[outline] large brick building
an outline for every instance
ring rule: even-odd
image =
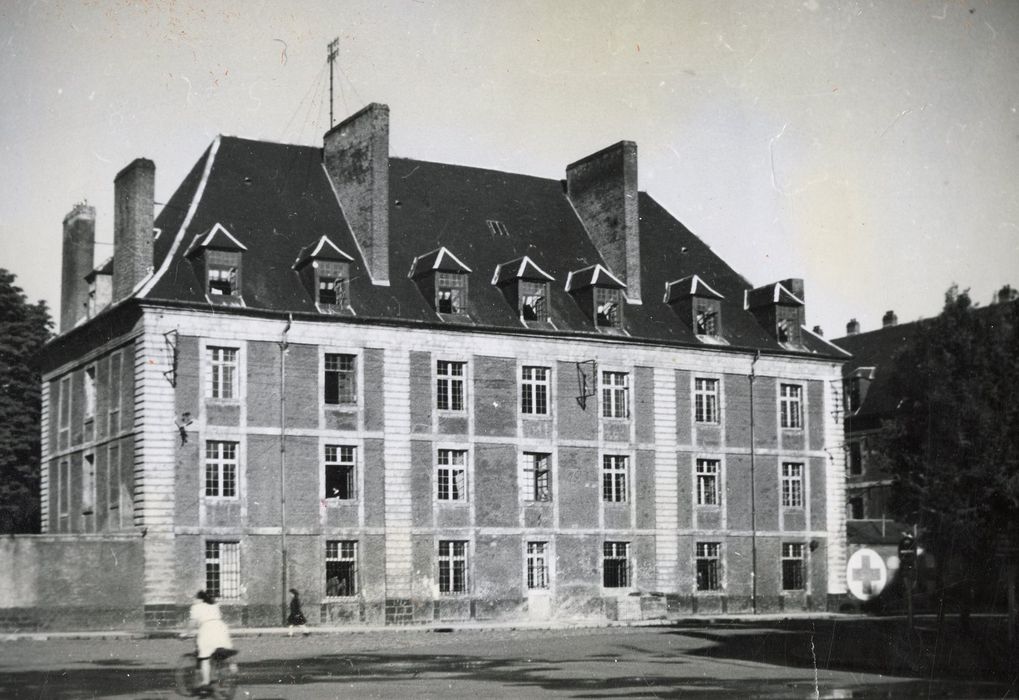
[[[43,523],[46,533],[133,533],[142,549],[140,595],[148,625],[176,622],[198,587],[216,590],[230,615],[249,624],[277,623],[290,585],[327,621],[395,624],[436,620],[559,617],[626,618],[707,611],[823,609],[845,589],[844,472],[840,407],[843,353],[804,328],[804,284],[794,278],[755,289],[637,186],[636,145],[624,141],[568,166],[565,181],[390,157],[387,107],[372,104],[326,133],[323,149],[218,137],[154,218],[152,162],[136,160],[116,177],[114,259],[92,270],[93,210],[77,206],[65,221],[63,328],[44,353]]]

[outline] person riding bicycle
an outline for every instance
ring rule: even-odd
[[[202,688],[209,687],[211,680],[211,668],[210,659],[218,649],[234,649],[227,625],[223,622],[220,609],[216,602],[214,595],[204,590],[199,590],[196,595],[196,600],[190,608],[190,621],[196,624],[198,628],[196,637],[197,657],[200,663],[200,668]]]

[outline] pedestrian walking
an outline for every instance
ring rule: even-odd
[[[309,634],[307,627],[307,621],[301,608],[301,604],[298,591],[295,587],[290,589],[291,598],[288,619],[289,630],[288,635],[293,637],[294,627],[299,627],[305,635]]]

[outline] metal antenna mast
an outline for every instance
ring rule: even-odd
[[[330,80],[329,89],[330,103],[329,108],[330,124],[330,128],[334,125],[333,104],[334,66],[338,53],[338,36],[328,43],[328,51],[329,73]]]

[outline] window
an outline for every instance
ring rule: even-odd
[[[625,588],[629,586],[629,562],[628,557],[629,543],[608,541],[603,544],[603,588]]]
[[[234,252],[214,250],[205,251],[205,257],[207,268],[208,294],[213,297],[240,297],[240,268],[241,258],[240,253]]]
[[[799,320],[799,309],[792,307],[776,306],[776,337],[779,342],[785,344],[792,344],[799,345],[801,342],[801,336]]]
[[[523,321],[548,321],[548,284],[544,283],[520,280],[519,285],[519,315]]]
[[[467,501],[467,492],[466,451],[446,449],[439,449],[437,459],[437,475],[436,479],[437,489],[436,498],[441,501]]]
[[[324,400],[327,405],[343,405],[356,404],[357,400],[356,355],[327,353],[324,357]]]
[[[348,263],[328,261],[316,261],[315,265],[316,277],[317,303],[323,306],[336,307],[346,307],[349,303],[349,268]]]
[[[720,501],[719,494],[720,464],[718,460],[708,459],[697,459],[696,464],[696,503],[700,506],[718,506]]]
[[[844,401],[844,406],[846,411],[850,413],[854,412],[860,407],[861,381],[860,377],[851,377],[843,381]]]
[[[615,288],[595,287],[594,292],[595,314],[595,327],[614,328],[622,328],[622,297],[621,290]]]
[[[84,375],[84,421],[90,421],[94,419],[96,407],[96,369],[93,364],[85,368]]]
[[[849,519],[856,520],[861,520],[865,518],[864,505],[864,501],[862,497],[855,497],[848,500]]]
[[[628,418],[628,374],[623,372],[617,372],[603,371],[602,376],[602,416],[609,418]]]
[[[627,502],[627,477],[628,457],[623,455],[603,455],[603,502]]]
[[[782,463],[781,492],[781,502],[783,507],[788,508],[803,508],[803,465],[799,463]]]
[[[718,408],[718,387],[719,383],[717,379],[703,378],[695,378],[694,396],[695,404],[695,420],[699,423],[719,423]]]
[[[438,360],[437,365],[437,388],[436,392],[437,406],[438,410],[455,411],[464,411],[464,389],[465,363]]]
[[[445,540],[439,542],[439,554],[438,558],[439,570],[439,589],[441,594],[452,594],[465,593],[467,589],[467,583],[466,579],[467,569],[466,541]]]
[[[58,426],[59,444],[60,447],[67,447],[69,443],[69,439],[71,392],[71,380],[70,376],[66,376],[60,379],[58,387],[58,405],[57,409],[58,417],[57,422]]]
[[[487,220],[486,223],[489,229],[493,235],[505,237],[509,235],[507,227],[503,222],[496,220]]]
[[[358,590],[357,581],[357,541],[326,541],[326,562],[325,566],[326,586],[326,597],[347,597],[356,595]]]
[[[214,399],[231,400],[239,398],[238,385],[238,350],[234,348],[209,346],[207,350],[209,362],[209,379],[207,396]]]
[[[527,590],[541,590],[549,588],[548,554],[548,542],[527,542]]]
[[[531,501],[552,501],[551,486],[550,455],[543,453],[524,453],[524,480],[526,492],[525,499]]]
[[[697,542],[696,547],[696,587],[698,591],[714,591],[721,590],[720,561],[720,543],[711,543]]]
[[[237,473],[238,467],[236,442],[216,441],[206,441],[205,468],[205,497],[237,498]]]
[[[462,273],[448,272],[437,272],[436,277],[436,310],[442,314],[459,314],[466,313],[468,285],[467,275]]]
[[[694,312],[695,332],[698,335],[709,336],[720,336],[720,305],[719,301],[710,299],[696,299],[694,305]]]
[[[549,380],[549,369],[545,367],[525,366],[521,368],[521,413],[529,415],[548,415]]]
[[[118,352],[110,356],[109,383],[108,414],[108,426],[110,435],[114,435],[120,432],[121,427],[120,423],[121,393],[122,355]]]
[[[111,527],[120,527],[120,517],[119,513],[121,493],[120,482],[120,454],[119,445],[109,444],[107,455],[107,508],[109,512],[108,521]]]
[[[83,514],[90,514],[94,512],[96,491],[95,482],[95,458],[94,454],[88,454],[83,457],[82,466],[82,504],[81,506]]]
[[[356,448],[351,446],[325,445],[325,473],[324,478],[326,499],[349,500],[356,498],[355,478],[356,472]]]
[[[59,461],[57,476],[57,508],[58,516],[62,518],[69,515],[69,507],[70,495],[69,491],[70,485],[70,466],[68,460]]]
[[[205,590],[217,598],[226,599],[237,599],[240,595],[240,542],[208,541],[205,546]]]
[[[796,590],[801,590],[805,589],[804,562],[804,545],[800,543],[782,543],[782,587],[783,591]]]
[[[802,387],[798,385],[788,384],[780,384],[780,405],[781,427],[785,428],[798,429],[802,428]]]
[[[848,444],[848,473],[853,476],[858,476],[862,474],[862,445],[860,441],[853,441]]]

